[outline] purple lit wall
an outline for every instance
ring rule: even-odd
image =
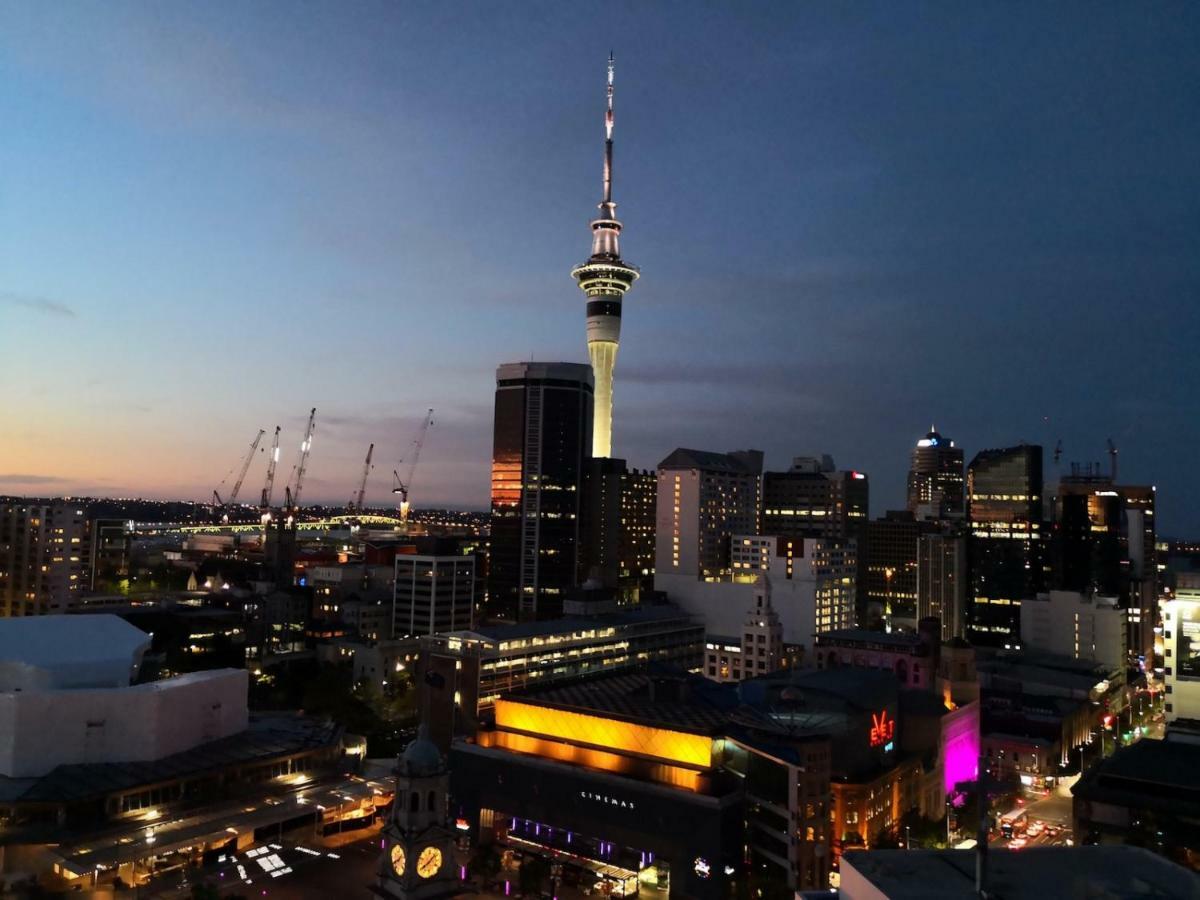
[[[946,715],[942,718],[944,757],[944,790],[949,795],[957,782],[974,780],[977,776],[980,743],[979,706],[973,702]]]

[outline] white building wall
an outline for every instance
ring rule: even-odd
[[[1103,663],[1115,669],[1125,666],[1127,643],[1127,611],[1119,608],[1116,598],[1089,595],[1071,591],[1051,591],[1023,601],[1021,617],[1021,642],[1025,648]]]
[[[1167,722],[1171,722],[1179,718],[1200,719],[1200,576],[1179,575],[1174,599],[1162,604],[1165,679],[1167,695],[1165,701]]]
[[[152,761],[243,731],[248,725],[247,699],[248,679],[246,670],[224,669],[185,675],[153,683],[123,688],[0,692],[0,775],[11,777],[38,777],[64,764],[136,762]]]

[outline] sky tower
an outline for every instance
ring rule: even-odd
[[[614,59],[610,52],[607,70],[607,98],[605,120],[605,141],[603,199],[599,205],[600,214],[592,223],[592,253],[587,262],[574,268],[571,274],[587,297],[587,343],[595,380],[593,441],[592,452],[593,457],[610,457],[612,445],[612,405],[613,377],[620,333],[622,299],[639,275],[638,269],[620,258],[619,237],[622,226],[616,217],[616,203],[612,200],[613,102]]]

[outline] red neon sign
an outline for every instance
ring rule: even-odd
[[[877,715],[872,713],[872,726],[870,734],[870,747],[879,746],[891,741],[894,737],[895,727],[895,721],[887,717],[886,708]]]

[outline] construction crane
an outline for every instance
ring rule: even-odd
[[[273,487],[276,469],[280,454],[279,448],[280,434],[280,426],[277,426],[274,433],[270,453],[266,478],[261,494],[260,511],[264,523],[270,519],[270,508],[273,492]]]
[[[1111,438],[1108,438],[1106,442],[1110,459],[1110,474],[1112,482],[1116,485],[1118,470],[1118,450]]]
[[[409,506],[409,492],[428,428],[433,424],[433,418],[434,410],[430,407],[423,421],[413,442],[413,448],[411,458],[405,478],[402,480],[396,470],[393,471],[394,479],[393,493],[401,495],[400,516],[402,527],[407,525]]]
[[[348,507],[350,512],[362,512],[367,479],[372,467],[371,461],[375,444],[371,443],[369,447],[362,473],[357,493],[349,502]]]
[[[311,448],[314,429],[316,408],[314,407],[310,412],[304,439],[301,444],[301,455],[295,469],[295,488],[293,493],[290,483],[285,489],[286,506],[288,510],[293,512],[298,511],[303,483]]]
[[[238,496],[250,465],[254,457],[265,431],[260,428],[243,461],[236,481],[230,493],[227,501],[223,501],[217,489],[213,491],[213,498],[214,504],[222,513],[222,522],[229,522],[228,507],[235,505]],[[229,476],[228,474],[218,487],[222,487]]]
[[[1060,462],[1063,450],[1062,440],[1060,438],[1056,444],[1053,453],[1053,461],[1056,465]]]

